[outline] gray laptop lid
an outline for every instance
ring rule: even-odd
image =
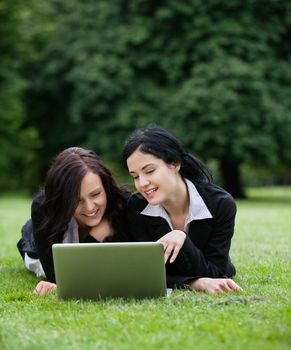
[[[54,244],[52,248],[58,296],[64,299],[72,298],[95,299],[114,297],[132,298],[158,297],[166,294],[166,277],[162,243],[155,242],[133,242],[131,243],[90,243]]]

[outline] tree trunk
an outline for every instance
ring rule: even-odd
[[[237,162],[233,160],[227,159],[222,159],[220,162],[220,169],[222,178],[224,182],[224,189],[228,191],[234,198],[246,198],[243,188],[241,180],[240,171],[240,164]]]

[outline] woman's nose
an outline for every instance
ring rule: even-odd
[[[139,181],[139,185],[142,187],[144,187],[148,185],[149,184],[149,180],[145,177],[140,176]]]
[[[89,211],[94,209],[95,207],[94,201],[92,200],[86,200],[85,202],[85,206],[86,210],[87,210]]]

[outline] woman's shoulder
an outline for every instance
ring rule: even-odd
[[[211,182],[200,183],[196,182],[198,183],[193,183],[204,201],[211,212],[215,212],[219,209],[232,211],[236,212],[236,204],[234,199],[231,194],[221,187]]]
[[[45,197],[44,192],[45,191],[41,191],[39,192],[33,197],[32,202],[32,208],[35,208],[40,206],[43,202]]]
[[[233,200],[233,198],[230,193],[229,193],[224,189],[216,184],[211,182],[193,182],[193,183],[200,194],[204,195],[205,196],[221,198],[228,198]]]
[[[43,221],[44,215],[42,207],[43,201],[44,203],[45,196],[43,190],[35,195],[32,201],[31,208],[31,217],[34,229],[34,233],[38,230],[42,221]]]
[[[126,202],[130,199],[131,195],[131,193],[129,189],[126,185],[124,185],[120,186],[120,188],[121,194],[123,198]]]
[[[135,193],[130,195],[127,201],[127,206],[130,211],[139,212],[140,212],[145,208],[148,203],[144,197],[139,193]]]

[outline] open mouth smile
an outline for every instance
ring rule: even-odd
[[[152,194],[152,193],[156,192],[158,188],[157,187],[144,192],[147,196]]]
[[[85,216],[91,218],[89,217],[93,217],[98,213],[99,209],[96,209],[95,211],[89,214],[82,214]]]

